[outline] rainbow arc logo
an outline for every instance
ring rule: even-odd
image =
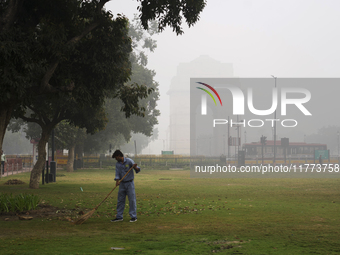
[[[221,105],[222,107],[222,102],[220,97],[216,90],[211,86],[207,84],[201,82],[197,82],[197,83],[205,86],[211,90],[217,97],[218,98]],[[204,91],[208,94],[210,95],[210,96],[213,100],[215,104],[216,105],[217,105],[216,101],[214,97],[211,92],[206,89],[200,87],[196,87],[196,88]]]
[[[206,94],[202,94],[201,109],[201,114],[203,115],[207,115],[207,99]],[[222,102],[220,97],[216,90],[211,86],[205,83],[200,82],[196,82],[206,87],[212,91],[217,97],[219,100],[221,106],[222,106]],[[216,106],[217,106],[216,100],[215,99],[212,93],[208,90],[204,88],[198,87],[195,88],[202,90],[208,94],[213,100]]]

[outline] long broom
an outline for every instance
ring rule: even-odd
[[[109,193],[97,206],[87,213],[80,217],[77,221],[73,222],[74,225],[81,225],[83,223],[93,215],[93,214],[98,208],[110,195],[115,189],[118,185],[116,185]],[[133,165],[123,177],[120,181],[121,182],[133,168],[134,167]]]

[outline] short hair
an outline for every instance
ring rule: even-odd
[[[123,153],[119,150],[117,150],[113,153],[112,158],[115,158],[117,156],[124,157]]]

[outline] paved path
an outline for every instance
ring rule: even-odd
[[[23,168],[23,170],[16,171],[16,170],[6,172],[3,174],[1,174],[1,177],[5,177],[17,174],[19,173],[28,172],[32,169],[30,168]]]

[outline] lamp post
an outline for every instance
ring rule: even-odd
[[[274,115],[274,154],[273,163],[275,166],[276,158],[276,110],[275,108]],[[277,86],[276,84],[276,81],[277,77],[276,77],[272,75],[271,75],[275,80],[275,90]]]
[[[226,155],[225,146],[225,135],[223,135],[223,151],[224,151],[223,155],[225,156]]]

